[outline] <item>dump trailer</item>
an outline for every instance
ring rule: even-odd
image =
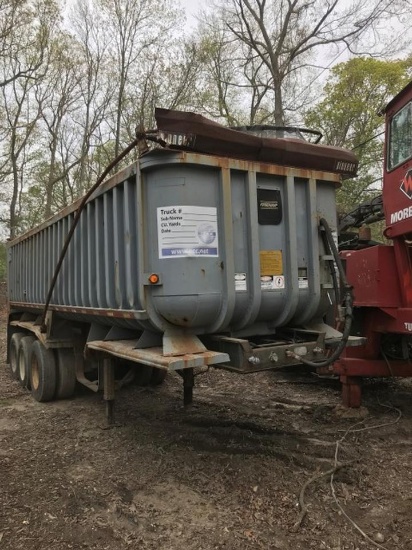
[[[244,374],[306,363],[324,364],[349,339],[324,322],[334,318],[342,295],[336,272],[340,260],[336,251],[337,227],[335,192],[343,178],[355,176],[358,162],[351,152],[304,141],[301,131],[288,132],[271,127],[228,129],[197,114],[156,109],[157,129],[138,135],[139,160],[109,178],[86,196],[8,244],[8,361],[13,375],[40,401],[71,397],[76,381],[95,391],[103,388],[109,419],[112,413],[115,388],[135,377],[142,383],[160,383],[168,371],[176,371],[183,377],[184,403],[191,403],[195,374],[212,366]],[[351,318],[349,302],[341,315]]]

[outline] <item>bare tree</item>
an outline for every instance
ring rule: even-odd
[[[24,174],[27,166],[33,158],[33,151],[30,146],[32,145],[37,123],[41,114],[37,105],[30,101],[30,95],[34,95],[33,88],[35,83],[28,79],[17,80],[11,81],[11,89],[2,87],[4,106],[5,121],[8,127],[7,140],[3,149],[0,171],[3,176],[3,184],[10,186],[11,190],[8,225],[11,239],[15,236],[19,222],[20,206],[20,200],[24,185]]]
[[[185,43],[176,42],[167,47],[147,53],[139,64],[139,77],[134,82],[133,88],[128,90],[123,111],[123,125],[129,140],[133,139],[137,127],[147,129],[156,127],[155,115],[155,108],[160,107],[172,109],[190,110],[204,106],[204,97],[199,89],[200,61],[197,50],[194,44],[189,42]]]
[[[120,147],[122,119],[124,109],[128,94],[128,86],[131,90],[136,81],[135,75],[140,75],[139,66],[141,61],[153,48],[161,49],[164,45],[172,28],[176,25],[176,12],[170,0],[96,0],[98,6],[104,19],[105,29],[115,72],[112,83],[116,88],[116,105],[114,125],[115,147],[114,153],[117,157]]]
[[[273,119],[276,125],[284,125],[286,116],[285,99],[286,90],[296,81],[296,75],[310,64],[313,53],[320,48],[341,44],[353,51],[368,39],[376,43],[366,42],[368,50],[376,46],[379,26],[385,20],[391,18],[396,10],[395,5],[403,6],[403,0],[372,0],[368,2],[361,0],[353,0],[349,3],[343,0],[244,0],[221,0],[220,5],[220,19],[224,21],[228,31],[242,49],[243,56],[260,69],[252,72],[255,80],[259,80],[260,91],[258,95],[262,101],[262,91],[272,91],[274,96]],[[250,82],[256,93],[256,82]]]
[[[3,185],[8,191],[10,203],[7,223],[12,238],[15,234],[18,228],[21,211],[21,200],[23,189],[27,185],[26,174],[32,166],[37,153],[34,139],[37,133],[40,110],[35,98],[35,88],[37,81],[47,76],[51,40],[59,23],[59,13],[55,0],[35,0],[31,2],[23,0],[0,0],[0,41],[1,45],[0,58],[0,69],[1,109],[4,114],[2,132],[4,138],[0,145],[0,170]]]
[[[45,54],[50,35],[56,23],[59,13],[55,0],[36,0],[32,2],[25,0],[0,0],[0,87],[4,87],[18,79],[27,78],[33,78],[45,64]]]
[[[201,111],[216,119],[222,119],[232,125],[242,124],[243,120],[244,104],[242,107],[242,82],[244,59],[239,53],[239,49],[233,37],[228,34],[223,21],[219,17],[211,15],[204,15],[203,23],[197,31],[198,35],[197,44],[199,69],[197,77],[198,81],[197,85],[203,87],[203,95],[206,99],[201,106]]]
[[[81,76],[81,64],[76,51],[76,45],[65,34],[54,40],[47,78],[36,83],[36,98],[41,114],[41,119],[46,131],[43,138],[49,152],[49,157],[43,161],[48,165],[47,175],[44,180],[45,193],[46,197],[44,214],[47,219],[53,212],[53,193],[55,185],[63,180],[69,171],[79,164],[80,160],[77,154],[68,165],[63,166],[63,160],[59,154],[59,144],[66,139],[64,131],[65,123],[68,118],[75,118],[80,108],[79,100],[81,96],[80,82]]]
[[[112,101],[115,96],[115,88],[112,82],[112,74],[108,57],[109,44],[106,35],[103,31],[104,25],[99,11],[94,3],[77,0],[70,14],[70,29],[73,33],[78,44],[79,52],[83,60],[82,78],[80,82],[82,107],[80,116],[76,123],[81,128],[81,150],[79,167],[74,173],[74,181],[66,181],[74,197],[82,195],[92,184],[92,178],[94,174],[92,166],[93,149],[101,143],[98,135],[98,129],[105,121]]]

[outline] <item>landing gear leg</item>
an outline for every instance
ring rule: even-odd
[[[106,417],[108,426],[112,426],[114,423],[114,410],[115,388],[115,378],[113,361],[109,358],[105,358],[103,361],[103,383],[104,397],[103,397],[106,402]]]
[[[188,406],[188,405],[192,404],[193,400],[194,374],[194,368],[183,369],[183,377],[184,399],[184,406]]]
[[[193,400],[194,375],[194,368],[188,368],[186,369],[178,370],[177,373],[182,377],[183,381],[184,402],[184,406],[188,406],[188,405],[192,404]]]

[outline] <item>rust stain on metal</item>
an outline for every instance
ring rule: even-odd
[[[119,262],[116,260],[114,263],[114,279],[115,291],[118,297],[119,296],[121,295],[120,282],[120,273]]]
[[[180,332],[172,332],[171,334],[165,333],[163,336],[163,355],[169,357],[186,355],[187,353],[194,354],[206,352],[206,348],[196,336],[189,334],[184,334]]]
[[[229,360],[229,356],[225,353],[211,351],[207,351],[196,354],[186,354],[178,356],[168,357],[164,356],[162,347],[157,347],[141,349],[136,349],[137,340],[126,340],[122,341],[97,341],[86,343],[86,349],[101,352],[105,352],[124,359],[151,366],[163,369],[172,370],[179,370],[187,368],[194,368],[201,367],[223,362]]]
[[[186,141],[169,142],[169,147],[180,150],[199,152],[228,158],[262,162],[281,165],[318,170],[325,170],[354,177],[356,173],[358,161],[353,152],[346,149],[310,143],[300,139],[290,138],[265,137],[223,126],[206,118],[199,114],[156,108],[155,115],[157,126],[160,131],[175,135],[184,136],[189,133],[194,140]]]
[[[294,178],[309,179],[313,179],[333,183],[340,186],[341,180],[341,175],[332,172],[310,169],[283,166],[279,164],[257,161],[228,158],[219,156],[188,152],[177,152],[179,162],[184,163],[202,165],[223,169],[236,170],[248,172],[248,171],[273,175],[285,176],[290,176]]]
[[[59,312],[89,315],[96,316],[103,316],[115,318],[130,319],[147,319],[147,314],[145,310],[124,310],[118,309],[118,310],[99,308],[90,308],[54,305],[50,305],[49,310]],[[10,309],[16,308],[26,310],[42,310],[45,304],[37,303],[15,302],[10,302],[9,305]]]
[[[34,322],[28,321],[11,321],[10,325],[22,328],[31,332],[37,337],[46,348],[68,348],[73,347],[73,341],[68,339],[54,338],[48,338],[46,334],[42,333],[38,324],[37,326]]]

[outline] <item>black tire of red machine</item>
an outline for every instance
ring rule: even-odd
[[[10,341],[9,364],[11,374],[14,380],[18,380],[18,356],[21,339],[25,336],[25,333],[19,333],[14,333],[11,337]]]
[[[29,335],[23,337],[20,341],[18,355],[18,362],[17,377],[21,386],[31,390],[30,381],[30,371],[32,346],[36,340],[34,336]]]
[[[57,378],[57,370],[55,358],[53,351],[50,349],[46,349],[38,340],[33,344],[31,352],[30,371],[31,393],[35,400],[39,402],[45,402],[53,400],[56,394]]]
[[[57,399],[68,399],[73,395],[75,388],[76,382],[75,359],[74,353],[72,349],[64,348],[56,350],[56,355],[57,377],[55,397]]]

